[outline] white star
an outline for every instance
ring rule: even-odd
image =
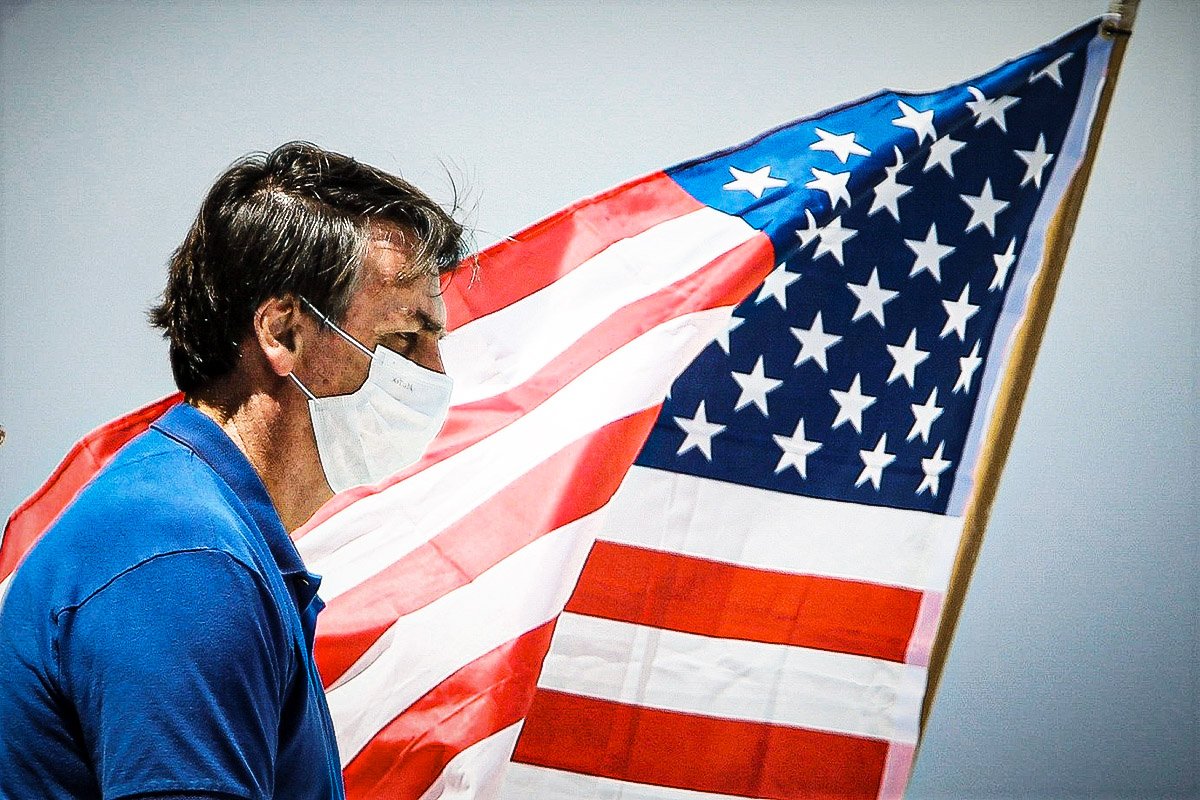
[[[1054,159],[1054,154],[1047,152],[1045,148],[1044,134],[1040,134],[1034,150],[1029,151],[1015,150],[1015,154],[1026,163],[1026,171],[1019,185],[1023,186],[1032,181],[1036,187],[1040,188],[1044,168]]]
[[[940,261],[955,251],[955,247],[942,244],[937,239],[936,224],[932,222],[925,241],[917,240],[905,240],[906,244],[917,255],[908,277],[913,277],[923,271],[929,271],[936,281],[940,282]]]
[[[773,433],[773,438],[783,452],[775,469],[776,474],[780,473],[789,467],[794,468],[802,478],[806,478],[807,457],[821,448],[823,444],[805,439],[804,421],[802,417],[798,422],[793,434],[789,437]]]
[[[746,172],[731,166],[728,169],[735,180],[723,185],[723,189],[727,191],[745,190],[756,198],[760,198],[767,189],[787,186],[787,181],[770,176],[771,166],[766,165],[753,172]]]
[[[813,256],[814,260],[825,254],[832,254],[840,265],[844,265],[843,245],[857,234],[857,229],[846,228],[841,225],[840,217],[833,220],[818,231],[819,241]]]
[[[751,372],[747,373],[732,372],[732,376],[740,388],[740,394],[734,409],[735,412],[751,404],[757,407],[764,416],[769,416],[767,394],[782,385],[783,381],[767,377],[764,372],[764,357],[760,356]]]
[[[912,441],[919,434],[924,442],[928,442],[931,432],[931,426],[942,414],[944,409],[936,404],[937,402],[938,388],[934,387],[925,404],[911,404],[911,408],[914,415],[914,423],[905,441]]]
[[[798,328],[790,328],[791,332],[800,343],[801,348],[793,365],[797,367],[811,358],[824,372],[828,372],[827,355],[827,350],[842,340],[842,336],[828,333],[823,329],[822,314],[818,311],[810,328],[806,329]]]
[[[839,407],[836,417],[831,427],[835,429],[848,421],[859,434],[862,430],[862,412],[876,401],[876,397],[862,394],[861,389],[861,374],[856,374],[849,388],[844,391],[836,390],[830,390],[831,395]]]
[[[870,151],[855,142],[856,134],[852,132],[840,135],[831,134],[819,128],[814,128],[815,132],[820,139],[809,146],[810,150],[827,151],[832,152],[843,164],[847,163],[849,155],[870,156]]]
[[[840,202],[844,201],[847,205],[851,205],[851,198],[847,186],[851,174],[850,170],[838,173],[831,173],[814,167],[810,169],[815,178],[804,185],[804,187],[825,192],[829,198],[831,210],[835,210]]]
[[[979,128],[988,122],[992,122],[999,127],[1002,131],[1006,132],[1006,122],[1005,113],[1010,107],[1018,102],[1018,97],[1004,96],[989,100],[977,87],[969,86],[968,90],[975,99],[966,103],[968,107],[976,117],[975,127]]]
[[[1029,80],[1029,83],[1033,83],[1042,78],[1047,77],[1060,87],[1064,86],[1059,67],[1073,56],[1073,53],[1067,53],[1051,62],[1045,67],[1032,75]]]
[[[858,299],[857,307],[852,318],[852,322],[857,320],[869,314],[874,317],[881,327],[885,326],[884,313],[884,305],[896,297],[900,292],[881,288],[878,280],[877,267],[872,272],[866,284],[860,285],[848,282],[847,286]]]
[[[979,307],[969,302],[969,292],[970,286],[968,282],[957,300],[943,300],[942,302],[947,314],[947,320],[938,338],[944,338],[952,331],[957,333],[961,341],[965,341],[966,327],[968,321],[978,311]]]
[[[1009,271],[1015,260],[1015,239],[1011,239],[1005,253],[993,254],[995,266],[995,273],[992,281],[989,287],[989,291],[1002,288],[1007,279]]]
[[[715,340],[721,348],[728,354],[730,350],[730,334],[744,323],[746,320],[736,315],[732,315],[728,326],[718,333]]]
[[[787,309],[786,291],[789,286],[800,278],[799,274],[786,271],[786,262],[781,262],[765,279],[755,301],[759,305],[769,298],[773,298],[783,309]]]
[[[915,494],[920,494],[927,490],[934,496],[938,495],[940,475],[950,467],[952,462],[942,458],[944,442],[941,442],[932,457],[921,459],[922,469],[924,473],[924,477]]]
[[[911,331],[906,343],[902,346],[885,345],[893,360],[894,364],[886,383],[890,385],[895,380],[903,376],[910,387],[915,389],[915,370],[918,365],[928,358],[929,352],[916,347],[916,328]]]
[[[805,208],[806,227],[794,231],[800,240],[802,249],[812,242],[819,235],[820,231],[816,224],[815,219],[810,209]]]
[[[928,172],[936,166],[940,166],[949,176],[954,177],[952,161],[953,155],[966,146],[966,142],[955,140],[948,135],[934,141],[930,148],[928,156],[923,172]]]
[[[918,144],[922,143],[925,138],[936,139],[936,131],[933,123],[934,113],[933,109],[922,112],[918,112],[903,101],[896,101],[903,116],[892,120],[892,125],[909,128],[915,132],[918,138]]]
[[[990,184],[990,179],[985,179],[985,183],[979,195],[960,194],[961,199],[972,209],[972,215],[964,231],[969,232],[982,224],[991,235],[995,236],[995,216],[1010,205],[1007,201],[999,200],[994,197]]]
[[[886,177],[874,188],[874,198],[868,216],[874,215],[878,211],[886,209],[899,222],[899,211],[898,202],[900,198],[912,190],[912,186],[898,182],[898,173],[903,167],[902,155],[899,147],[894,147],[895,157],[895,165],[885,168]]]
[[[678,417],[673,418],[686,435],[684,440],[677,451],[677,456],[681,456],[692,448],[699,449],[706,459],[711,462],[712,458],[712,438],[725,430],[726,426],[709,422],[706,417],[704,404],[701,400],[694,418]]]
[[[960,364],[960,374],[953,389],[955,393],[961,391],[969,393],[972,380],[974,374],[982,363],[983,359],[978,355],[980,343],[976,341],[970,354],[959,358]]]
[[[863,462],[864,467],[855,483],[856,488],[869,480],[876,490],[880,489],[883,469],[895,461],[896,455],[886,452],[887,433],[881,435],[881,436],[873,450],[860,450],[860,457]]]

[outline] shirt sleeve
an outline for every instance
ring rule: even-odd
[[[77,712],[83,737],[105,800],[155,793],[214,793],[252,800],[272,797],[281,717],[289,671],[290,639],[270,594],[255,574],[227,554],[216,550],[196,550],[157,556],[120,575],[72,611],[64,612],[59,621],[59,667],[62,684]]]

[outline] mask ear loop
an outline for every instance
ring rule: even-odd
[[[287,375],[305,396],[311,401],[315,401],[317,398],[299,379],[294,373],[290,372]]]
[[[300,301],[321,320],[323,324],[327,325],[340,335],[344,339],[362,352],[370,359],[374,359],[374,354],[361,343],[342,329],[328,317],[303,296],[299,296]]]

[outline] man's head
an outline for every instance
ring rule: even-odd
[[[268,154],[253,154],[236,162],[214,183],[185,239],[171,259],[168,283],[161,303],[150,312],[152,321],[170,342],[170,359],[177,386],[190,396],[201,393],[236,369],[243,346],[254,332],[255,316],[268,300],[305,298],[336,322],[344,321],[358,290],[376,291],[381,267],[392,271],[387,280],[436,287],[438,275],[452,270],[464,255],[463,229],[450,215],[410,183],[352,159],[305,143],[293,141]]]
[[[175,380],[191,402],[223,426],[260,474],[289,531],[304,522],[334,487],[374,481],[408,463],[435,431],[449,397],[438,344],[447,324],[438,279],[458,265],[464,254],[463,227],[415,186],[355,160],[305,143],[289,143],[270,153],[244,157],[217,179],[179,250],[174,253],[162,302],[151,311],[151,320],[165,331]]]

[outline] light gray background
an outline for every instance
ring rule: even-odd
[[[0,510],[5,514],[37,486],[73,441],[88,429],[172,389],[163,344],[143,318],[163,282],[164,266],[214,176],[238,155],[302,137],[405,175],[444,201],[451,197],[446,170],[468,189],[481,245],[616,182],[744,139],[770,126],[883,88],[929,89],[960,80],[1034,47],[1105,9],[1102,2],[614,3],[5,3],[0,6],[0,419],[9,435],[0,452]],[[1198,795],[1198,580],[1200,560],[1197,489],[1197,56],[1200,4],[1151,0],[1142,9],[1018,434],[910,793],[912,798]]]

